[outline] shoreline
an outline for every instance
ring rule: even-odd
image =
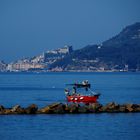
[[[31,74],[29,73],[33,74],[31,73],[36,74],[40,74],[55,73],[140,73],[140,71],[44,71],[46,72],[42,71],[39,72],[35,71],[17,71],[19,72],[15,71],[11,71],[13,72],[0,72],[0,74]]]

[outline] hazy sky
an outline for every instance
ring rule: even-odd
[[[31,56],[41,54],[43,51],[50,50],[60,47],[62,47],[66,44],[73,45],[74,49],[81,48],[89,44],[93,44],[100,43],[109,38],[117,34],[126,26],[140,21],[140,0],[0,0],[0,60],[11,61],[28,56]]]

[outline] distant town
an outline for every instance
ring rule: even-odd
[[[38,72],[42,71],[40,72],[55,71],[63,71],[63,69],[61,68],[49,69],[51,64],[52,64],[57,61],[61,59],[65,56],[71,53],[73,50],[72,46],[65,45],[64,47],[56,49],[57,50],[52,50],[45,52],[38,56],[35,56],[31,58],[26,58],[18,60],[14,62],[12,62],[8,64],[7,65],[4,61],[0,61],[0,72],[27,72],[34,71]]]
[[[7,64],[3,61],[0,61],[0,72],[59,72],[63,71],[82,72],[119,72],[136,71],[140,71],[140,22],[130,25],[125,28],[117,35],[108,40],[103,42],[100,44],[88,45],[82,48],[77,50],[73,50],[73,47],[69,45],[65,45],[64,47],[44,52],[40,55],[29,58],[27,58],[21,59],[11,63]]]
[[[73,47],[68,45],[65,45],[64,47],[42,53],[41,55],[32,57],[33,58],[27,58],[18,60],[14,62],[8,64],[4,63],[6,62],[0,61],[0,72],[56,72],[67,71],[84,72],[103,72],[110,71],[108,72],[123,71],[128,71],[128,65],[125,65],[124,69],[119,69],[119,70],[114,68],[110,69],[105,69],[105,67],[104,66],[96,67],[91,66],[90,63],[96,63],[100,60],[97,59],[93,60],[79,60],[79,61],[80,62],[84,64],[84,63],[89,64],[88,66],[83,68],[82,65],[77,70],[76,66],[74,69],[70,69],[56,66],[57,67],[51,68],[51,65],[58,61],[62,59],[66,56],[72,53],[73,51]],[[78,60],[74,59],[73,60],[74,62],[78,61]],[[100,49],[100,47],[97,48]]]

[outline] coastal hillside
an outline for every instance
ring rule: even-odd
[[[119,34],[106,41],[105,40],[102,44],[88,45],[81,49],[73,51],[71,54],[67,55],[63,58],[50,65],[50,70],[57,69],[55,68],[60,68],[66,71],[73,71],[77,70],[90,71],[138,71],[140,70],[140,23],[138,22],[134,24],[129,26],[128,26],[122,30]]]
[[[74,51],[72,46],[66,45],[63,47],[54,50],[50,50],[42,53],[40,55],[28,58],[24,58],[8,64],[2,61],[0,61],[0,71],[3,72],[12,71],[16,72],[27,71],[41,71],[39,72],[45,71],[43,72],[50,71],[102,71],[100,72],[109,71],[140,71],[140,22],[137,22],[136,24],[130,25],[125,28],[117,35],[111,38],[110,39],[99,44],[88,45],[83,48]]]

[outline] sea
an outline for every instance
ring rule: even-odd
[[[0,73],[0,104],[7,108],[13,107],[18,104],[22,107],[27,107],[32,104],[36,104],[40,108],[53,103],[60,102],[65,103],[66,101],[64,92],[64,88],[73,83],[85,80],[87,80],[91,83],[91,87],[92,91],[96,92],[101,93],[99,101],[103,105],[113,101],[120,104],[129,103],[135,103],[140,104],[140,73],[134,72],[107,72],[103,73],[99,72],[86,73],[82,72],[57,72],[53,73],[49,72],[47,73]],[[32,115],[0,115],[0,140],[140,140],[140,113],[106,113],[96,114],[54,114]]]

